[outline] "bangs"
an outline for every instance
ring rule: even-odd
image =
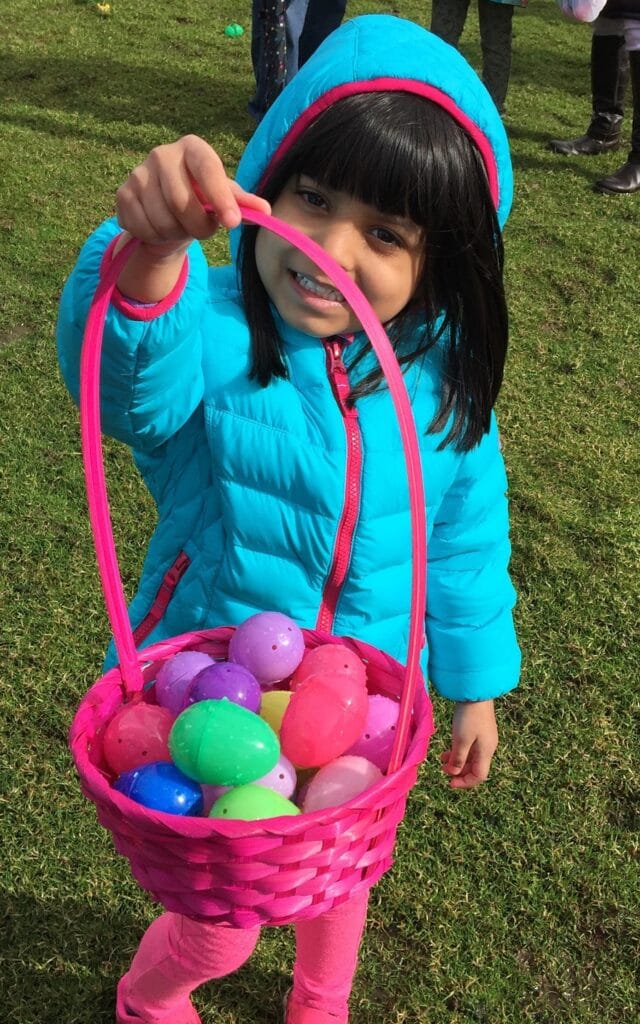
[[[402,119],[391,116],[387,119],[360,114],[336,104],[334,118],[320,118],[306,133],[297,161],[300,173],[310,176],[323,186],[347,194],[361,202],[391,214],[406,217],[423,227],[426,217],[426,204],[420,202],[421,189],[416,187],[416,152],[424,153],[423,143],[424,133],[418,120],[407,116],[407,97],[401,97]],[[367,97],[365,109],[371,106],[371,97]],[[384,101],[398,98],[384,96]],[[424,109],[424,101],[419,101],[420,107]]]
[[[441,120],[446,119],[445,126],[450,132],[452,124],[450,117],[431,102],[408,93],[361,94],[339,100],[309,125],[289,151],[269,170],[261,194],[273,201],[291,177],[302,174],[307,175],[323,186],[345,193],[362,202],[391,214],[409,218],[420,227],[426,227],[430,208],[426,190],[438,146],[435,140],[441,137]],[[454,134],[464,134],[454,123]]]
[[[326,187],[345,193],[362,202],[390,214],[408,218],[427,232],[437,248],[446,243],[446,234],[439,212],[454,202],[463,208],[470,200],[467,188],[460,180],[460,167],[474,167],[481,180],[487,181],[486,171],[480,154],[468,133],[434,102],[405,91],[359,94],[339,100],[317,117],[276,164],[269,168],[260,193],[273,203],[290,178],[304,174]]]

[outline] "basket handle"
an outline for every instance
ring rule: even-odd
[[[421,685],[420,652],[423,645],[426,598],[426,515],[419,443],[410,403],[401,369],[382,325],[362,292],[342,268],[314,241],[291,226],[270,215],[240,206],[243,221],[268,229],[300,250],[323,271],[348,302],[368,337],[377,356],[390,391],[400,429],[408,479],[411,521],[412,569],[411,606],[405,679],[389,772],[394,771],[401,763],[407,746],[411,716],[417,687]],[[111,297],[126,261],[140,242],[132,238],[117,253],[97,287],[88,315],[83,340],[80,375],[80,414],[83,461],[90,520],[106,607],[113,633],[124,687],[130,696],[143,688],[142,661],[134,642],[115,548],[106,487],[100,423],[100,362],[104,326]]]

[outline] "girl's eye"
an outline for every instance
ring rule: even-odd
[[[311,189],[305,188],[298,188],[297,193],[305,203],[312,206],[322,208],[325,204],[325,200],[319,193]]]
[[[378,227],[371,230],[374,237],[386,247],[396,247],[401,248],[403,244],[399,236],[385,228]]]

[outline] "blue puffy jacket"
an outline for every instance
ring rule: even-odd
[[[132,447],[137,465],[157,505],[158,517],[130,614],[137,643],[145,644],[190,630],[237,623],[256,611],[276,609],[291,615],[298,624],[361,638],[403,661],[406,653],[410,587],[410,530],[407,487],[399,432],[387,390],[359,399],[356,416],[336,397],[342,362],[330,343],[304,335],[281,322],[289,378],[263,388],[248,377],[250,342],[234,265],[210,269],[195,242],[188,251],[188,270],[166,301],[151,310],[136,308],[120,297],[109,313],[104,342],[102,385],[104,430]],[[515,595],[506,570],[510,554],[505,474],[495,421],[479,445],[468,453],[437,449],[443,437],[424,432],[438,406],[441,382],[440,354],[436,348],[422,367],[412,366],[405,375],[421,440],[428,518],[429,548],[425,672],[440,693],[454,700],[488,699],[516,686],[520,659],[511,618]],[[492,101],[464,59],[441,40],[408,21],[389,16],[368,16],[348,22],[328,38],[269,110],[246,149],[236,177],[245,188],[254,189],[271,158],[313,112],[352,83],[377,83],[381,52],[385,53],[384,85],[426,91],[467,123],[483,153],[503,224],[510,206],[512,177],[506,136]],[[88,239],[62,295],[58,335],[60,366],[72,394],[77,398],[79,352],[85,318],[108,246],[120,229],[109,220]],[[347,370],[360,339],[343,352]]]

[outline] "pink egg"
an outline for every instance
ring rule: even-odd
[[[119,775],[148,763],[159,761],[171,761],[168,745],[168,737],[174,722],[174,716],[168,709],[139,702],[135,702],[124,706],[110,721],[105,730],[103,740],[103,753],[108,766]]]
[[[356,741],[348,750],[348,754],[367,758],[383,772],[387,770],[391,755],[400,708],[399,703],[385,696],[375,694],[369,696],[367,716],[362,733]]]
[[[263,612],[252,616],[237,627],[230,641],[228,652],[228,659],[245,667],[264,685],[269,686],[284,679],[293,673],[300,663],[304,652],[304,637],[298,626],[286,615],[276,612]]]
[[[231,787],[227,786],[216,785],[201,783],[200,785],[203,796],[203,807],[202,812],[203,816],[208,816],[215,802],[223,795],[230,790]]]
[[[213,664],[213,659],[204,653],[193,651],[184,651],[175,655],[161,666],[156,678],[155,687],[156,699],[160,705],[170,710],[177,716],[185,707],[187,691],[196,675],[206,667]]]
[[[292,695],[282,720],[280,736],[282,752],[298,767],[305,768],[323,765],[344,753],[356,740],[362,731],[368,708],[367,693],[361,684],[351,675],[332,674],[311,675]]]
[[[365,758],[348,755],[344,755],[320,768],[308,784],[304,798],[302,810],[307,814],[327,807],[340,805],[354,798],[383,777],[380,769]]]
[[[256,784],[270,789],[278,793],[283,797],[290,798],[294,792],[297,784],[297,777],[295,769],[291,762],[283,755],[281,754],[277,763],[269,772],[262,777],[256,780]]]
[[[324,644],[305,652],[301,663],[294,673],[290,683],[290,689],[294,690],[311,675],[336,672],[352,676],[366,686],[366,667],[358,655],[343,644]]]

